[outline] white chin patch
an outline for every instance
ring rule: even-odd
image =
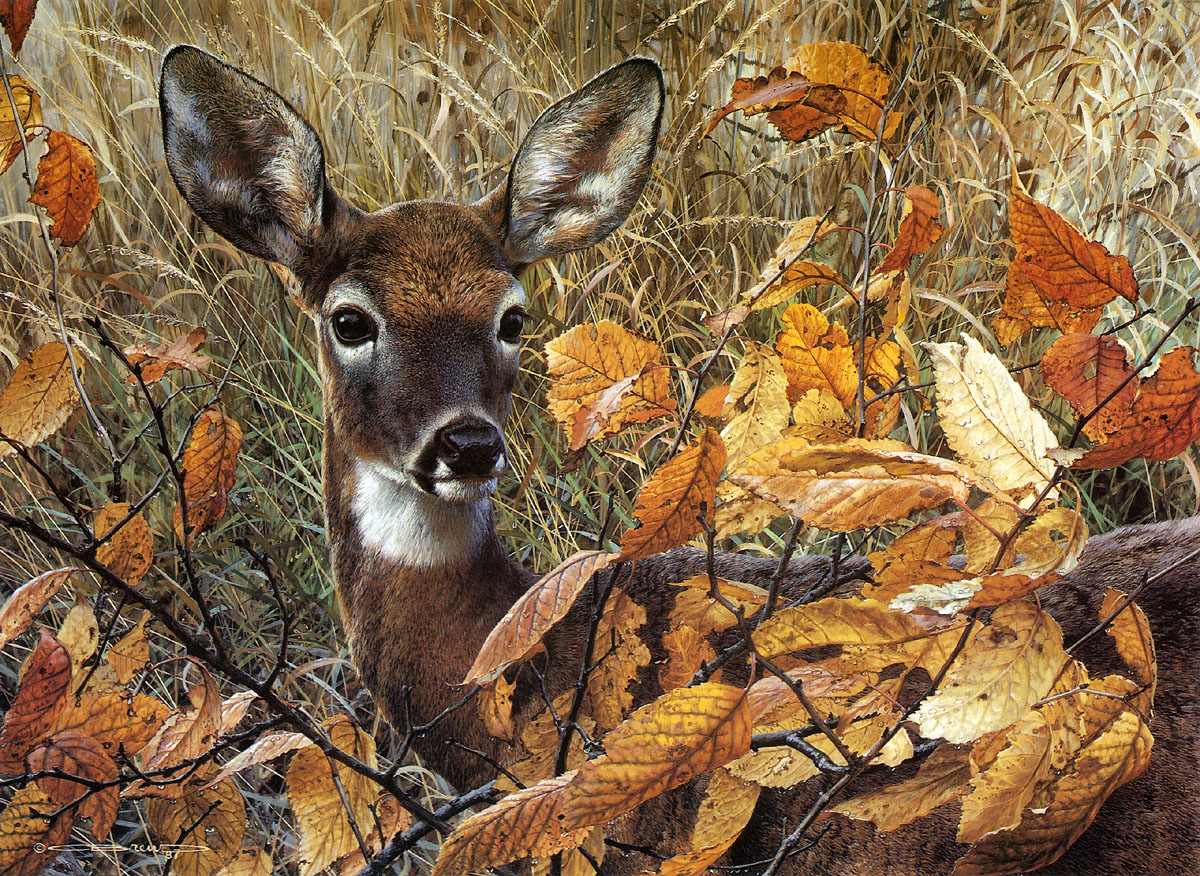
[[[457,480],[446,480],[436,481],[434,485],[434,491],[438,498],[452,502],[472,502],[488,498],[494,494],[497,484],[497,478],[493,477],[485,479]]]

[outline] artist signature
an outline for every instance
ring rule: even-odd
[[[47,845],[39,842],[34,844],[33,851],[38,854],[68,852],[139,852],[158,855],[170,859],[183,854],[204,851],[208,848],[202,845],[139,843],[126,845],[113,843],[78,843]]]

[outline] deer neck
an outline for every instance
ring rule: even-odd
[[[353,458],[326,431],[324,493],[336,591],[351,650],[363,680],[392,724],[403,732],[410,723],[423,724],[460,700],[466,691],[460,683],[488,633],[529,584],[531,576],[508,556],[495,530],[490,499],[469,503],[448,503],[391,478],[378,465]],[[470,745],[490,747],[471,702],[441,721],[423,747],[435,753],[446,736]],[[433,754],[434,766],[445,773],[456,771]],[[447,775],[453,782],[474,778]]]

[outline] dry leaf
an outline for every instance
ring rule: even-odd
[[[759,785],[743,781],[733,776],[726,769],[717,769],[711,773],[705,793],[698,810],[690,841],[691,851],[674,856],[663,862],[658,871],[659,876],[700,876],[726,852],[749,822],[761,790]]]
[[[857,373],[856,360],[844,328],[836,322],[831,325],[826,317],[810,304],[793,304],[787,308],[781,318],[783,328],[776,340],[776,347],[788,379],[788,396],[790,401],[797,401],[810,389],[829,390],[847,410],[855,400],[857,392]]]
[[[232,858],[215,876],[271,876],[274,871],[274,866],[270,856],[264,849],[253,847],[244,847],[236,853]]]
[[[184,489],[187,505],[187,537],[215,526],[225,515],[228,491],[232,488],[236,474],[237,459],[242,439],[242,430],[238,423],[214,408],[204,412],[196,423],[182,461]],[[177,505],[172,523],[179,538],[184,538],[182,513]]]
[[[967,791],[970,771],[965,750],[944,745],[934,751],[921,766],[913,778],[852,799],[838,805],[830,807],[829,811],[859,820],[872,821],[881,832],[896,830],[928,814],[943,805],[959,798]]]
[[[720,419],[726,404],[730,387],[729,384],[718,384],[705,391],[695,402],[693,408],[694,415],[711,420]]]
[[[31,625],[35,618],[73,572],[79,570],[72,568],[54,570],[41,574],[15,590],[0,609],[0,648],[7,646]]]
[[[0,816],[0,871],[7,876],[38,876],[61,854],[56,847],[69,839],[73,819],[68,813],[49,821],[47,817],[59,808],[34,785],[26,785],[15,792]]]
[[[143,753],[143,767],[145,771],[162,769],[199,756],[210,750],[215,743],[221,720],[221,698],[216,681],[204,665],[196,661],[190,661],[199,671],[201,681],[189,690],[189,707],[171,714],[162,725],[161,729]]]
[[[28,30],[33,20],[38,0],[0,0],[0,24],[10,40],[14,58],[19,54]]]
[[[996,831],[1010,829],[1020,822],[1022,813],[1032,798],[1039,783],[1051,773],[1052,732],[1043,715],[1035,710],[1007,731],[1005,737],[1006,745],[978,772],[971,778],[971,791],[963,798],[961,818],[957,838],[960,843],[973,843]]]
[[[244,718],[257,696],[253,691],[241,691],[224,700],[221,706],[221,718],[219,732],[222,736],[232,733]]]
[[[226,781],[213,787],[203,788],[194,785],[178,799],[152,798],[147,802],[146,815],[155,837],[163,844],[189,847],[187,852],[174,857],[172,872],[185,876],[210,876],[232,860],[241,847],[246,818],[244,800],[232,781]]]
[[[1099,443],[1118,430],[1126,418],[1137,394],[1139,382],[1129,364],[1126,349],[1119,340],[1111,336],[1099,337],[1088,334],[1067,334],[1057,339],[1043,355],[1040,365],[1041,373],[1046,384],[1068,400],[1078,417],[1094,415],[1084,426],[1083,431],[1093,442]],[[1098,406],[1124,383],[1123,388],[1097,412]]]
[[[737,621],[736,616],[711,595],[711,582],[706,573],[674,585],[682,589],[676,596],[668,621],[668,626],[686,625],[692,627],[703,637],[732,627]],[[726,600],[749,615],[753,614],[756,608],[765,603],[767,592],[758,586],[717,579],[717,589]]]
[[[616,555],[599,551],[581,551],[570,557],[528,589],[489,633],[465,679],[464,684],[486,683],[492,681],[509,666],[524,659],[539,643],[547,631],[566,615],[575,600],[596,573],[606,568],[616,559]]]
[[[901,270],[908,267],[913,257],[923,254],[941,239],[944,230],[937,220],[939,209],[936,195],[929,189],[923,186],[914,186],[905,190],[905,203],[895,243],[892,249],[875,270],[882,273]]]
[[[37,181],[29,201],[45,208],[52,221],[50,233],[66,246],[74,246],[84,233],[95,209],[101,203],[94,156],[90,147],[74,137],[61,131],[50,131],[46,138],[47,152],[39,159]]]
[[[230,776],[250,767],[264,763],[313,743],[309,738],[298,732],[278,732],[262,736],[250,746],[226,763],[215,777],[204,785],[210,787],[219,783]]]
[[[749,749],[751,730],[750,714],[744,689],[709,682],[689,688],[678,689],[639,709],[605,737],[606,757],[586,762],[565,793],[563,828],[570,830],[606,822],[650,799],[699,775],[745,754]]]
[[[77,675],[81,670],[82,664],[95,653],[99,640],[99,628],[98,621],[90,606],[76,603],[68,613],[55,636],[66,649],[71,658],[73,675]]]
[[[850,645],[887,646],[920,640],[930,635],[930,631],[922,628],[916,621],[903,612],[889,610],[879,603],[870,600],[827,598],[817,602],[782,609],[758,628],[753,637],[756,652],[769,658],[795,651],[828,645]]]
[[[54,341],[35,349],[19,363],[0,397],[0,435],[29,448],[44,440],[64,425],[79,403],[80,399],[71,368],[67,347]],[[16,451],[6,442],[0,442],[0,459]]]
[[[1107,631],[1114,641],[1118,652],[1132,671],[1137,681],[1148,688],[1149,702],[1153,701],[1157,680],[1157,666],[1154,642],[1149,624],[1143,611],[1134,603],[1129,603],[1113,620]],[[1113,588],[1108,588],[1099,610],[1099,620],[1105,620],[1125,599],[1127,595]]]
[[[93,782],[113,782],[117,777],[117,766],[99,743],[91,737],[74,731],[63,731],[46,740],[29,754],[28,761],[30,773],[57,769]],[[61,807],[78,802],[77,813],[91,820],[92,833],[100,841],[106,840],[116,819],[119,803],[119,788],[116,784],[100,789],[90,789],[88,785],[61,778],[47,777],[38,780],[38,785],[51,801]]]
[[[794,141],[803,141],[837,124],[847,105],[847,97],[836,88],[812,83],[799,73],[777,66],[766,76],[739,78],[733,84],[729,101],[709,122],[702,136],[707,137],[723,118],[740,109],[747,116],[765,112],[782,136]]]
[[[1010,345],[1029,329],[1036,327],[1053,327],[1065,334],[1077,333],[1090,334],[1099,320],[1103,308],[1079,309],[1054,299],[1030,278],[1028,268],[1033,257],[1027,253],[1014,258],[1010,265],[1006,278],[1003,311],[993,319],[993,326],[998,342],[1005,346]]]
[[[659,668],[658,678],[664,692],[686,686],[705,663],[716,658],[715,651],[705,638],[693,627],[686,625],[680,625],[673,628],[663,635],[662,644],[667,656],[666,662]]]
[[[122,693],[108,692],[99,693],[85,692],[80,698],[68,697],[68,702],[55,727],[56,731],[75,730],[96,739],[111,756],[123,752],[128,758],[138,754],[160,730],[169,711],[166,705],[154,697],[140,694],[130,697]]]
[[[634,514],[640,522],[637,528],[626,531],[621,540],[622,550],[616,561],[624,562],[660,553],[683,544],[701,531],[700,515],[711,520],[715,506],[716,484],[726,464],[726,451],[720,435],[714,429],[706,429],[695,442],[660,467],[643,486],[637,497]]]
[[[55,637],[43,630],[37,645],[26,660],[16,694],[0,728],[0,771],[15,775],[24,772],[25,756],[42,738],[51,732],[66,705],[67,693],[71,678],[71,659],[69,653]]]
[[[124,352],[127,360],[133,365],[140,365],[140,377],[145,384],[150,384],[162,379],[168,372],[174,370],[203,371],[212,364],[211,358],[198,350],[207,338],[207,330],[203,327],[197,327],[187,334],[176,338],[169,344],[155,346],[143,344],[128,347]],[[124,380],[134,383],[138,378],[131,373]]]
[[[820,42],[800,46],[797,51],[785,64],[786,69],[798,71],[813,82],[833,85],[844,93],[847,101],[839,116],[845,130],[859,139],[873,142],[879,135],[879,127],[890,84],[889,79],[877,63],[871,60],[859,46],[846,42]],[[882,139],[891,139],[900,122],[900,113],[892,111],[888,116],[882,132]]]
[[[757,449],[779,438],[788,423],[790,411],[787,392],[787,379],[778,356],[767,347],[748,341],[745,354],[734,375],[722,415],[727,424],[720,434],[728,454],[727,464],[732,469]]]
[[[652,655],[638,632],[647,622],[647,610],[622,590],[611,596],[597,629],[594,653],[600,660],[593,670],[587,688],[591,713],[600,729],[605,732],[620,723],[634,704],[634,693],[629,689],[638,681],[642,668],[648,665]]]
[[[32,130],[42,125],[40,97],[30,84],[20,76],[9,76],[8,81],[18,113],[15,117],[6,93],[0,103],[0,173],[6,171],[20,154],[23,147],[22,131],[27,143],[34,135]],[[0,10],[4,1],[0,0]]]
[[[150,616],[148,611],[144,611],[136,625],[118,641],[109,647],[105,656],[119,682],[124,685],[129,683],[135,675],[144,669],[149,660],[149,651],[145,625]]]
[[[113,573],[133,586],[137,586],[153,564],[154,547],[152,535],[140,510],[130,518],[130,507],[129,503],[109,503],[97,512],[93,525],[96,539],[107,539],[96,549],[96,560],[110,569]],[[114,526],[125,521],[119,530],[113,531]]]

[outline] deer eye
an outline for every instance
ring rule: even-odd
[[[519,307],[514,307],[505,312],[500,321],[498,333],[498,338],[502,341],[508,343],[517,343],[520,339],[524,324],[525,314]]]
[[[341,343],[348,346],[356,346],[375,339],[377,335],[377,327],[374,320],[364,312],[356,308],[348,307],[343,307],[338,309],[333,313],[331,321],[334,334]]]

